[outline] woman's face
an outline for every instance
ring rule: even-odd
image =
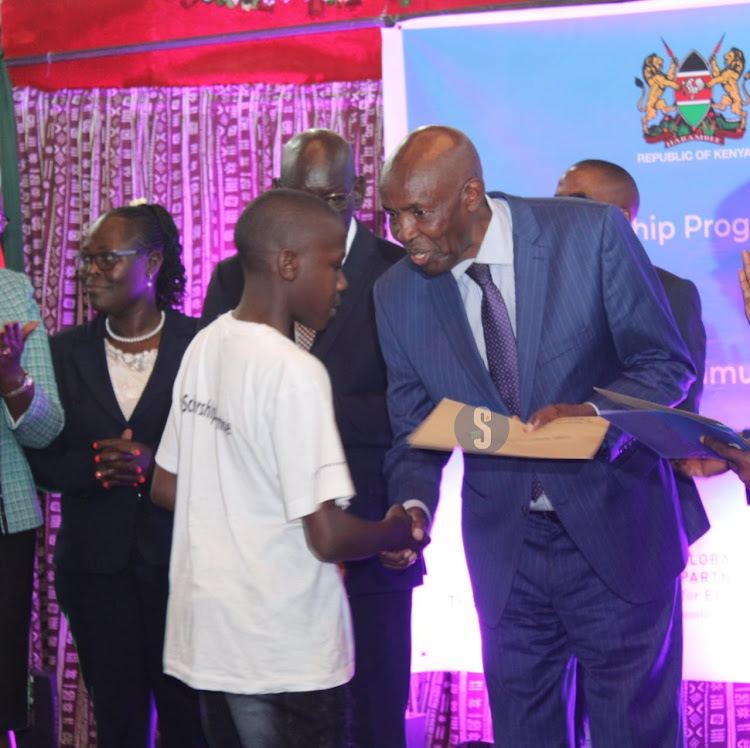
[[[92,308],[101,313],[116,316],[130,311],[142,303],[155,303],[155,280],[161,261],[161,253],[155,252],[139,251],[132,229],[123,216],[110,216],[99,220],[90,229],[82,245],[81,256],[88,262],[88,267],[82,271],[81,277]],[[114,263],[111,268],[102,270],[94,259],[98,256],[123,251],[132,251],[137,249],[139,253],[110,257]],[[154,283],[149,287],[148,282],[151,277]]]

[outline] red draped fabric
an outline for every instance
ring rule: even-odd
[[[9,62],[12,84],[46,89],[170,85],[212,85],[220,83],[304,83],[377,79],[381,78],[381,44],[379,27],[404,14],[421,14],[447,10],[499,6],[515,0],[356,0],[329,5],[323,0],[279,0],[261,10],[246,12],[201,2],[184,3],[179,0],[26,0],[2,0],[2,44]],[[183,49],[55,63],[55,53],[158,42],[195,39],[201,46]],[[271,40],[204,45],[206,38],[234,35],[244,32],[265,32],[291,28],[295,35]],[[43,61],[35,65],[12,66],[18,58],[41,56]],[[332,24],[348,24],[350,28],[317,34]],[[356,28],[363,23],[376,24],[368,28]]]

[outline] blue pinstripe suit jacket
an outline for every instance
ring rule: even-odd
[[[652,265],[621,212],[610,206],[558,198],[523,199],[496,193],[508,202],[512,214],[517,311],[517,332],[522,419],[548,404],[593,402],[603,408],[607,402],[593,392],[594,385],[669,405],[682,401],[695,373]],[[647,448],[637,445],[617,455],[616,449],[605,449],[592,461],[552,461],[465,455],[462,532],[477,609],[484,624],[493,626],[501,615],[519,557],[531,491],[531,475],[536,472],[571,537],[607,585],[620,596],[634,602],[650,600],[674,580],[685,565],[687,542],[671,467]],[[383,275],[374,288],[378,326],[389,377],[388,402],[395,442],[387,460],[390,497],[394,503],[417,498],[435,510],[445,454],[409,449],[405,439],[443,397],[508,413],[475,346],[456,282],[450,273],[428,278],[406,258]],[[609,433],[606,444],[613,448],[619,434]]]

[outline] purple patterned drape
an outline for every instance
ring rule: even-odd
[[[181,230],[188,278],[185,312],[198,315],[211,269],[219,259],[233,252],[232,233],[238,215],[250,200],[270,187],[272,176],[278,176],[281,146],[295,133],[311,127],[327,127],[338,131],[353,144],[359,172],[365,177],[370,188],[359,217],[376,231],[382,230],[382,213],[377,212],[373,185],[377,184],[382,159],[382,100],[380,80],[351,83],[329,83],[305,86],[239,85],[207,87],[70,90],[47,93],[32,89],[14,90],[18,135],[27,268],[42,305],[43,317],[50,332],[81,321],[86,315],[73,273],[73,259],[85,230],[102,212],[141,197],[166,206]]]
[[[382,88],[380,80],[310,85],[241,85],[181,88],[72,90],[47,93],[32,89],[14,90],[20,166],[26,266],[49,332],[83,321],[88,313],[74,275],[74,259],[86,229],[102,212],[141,197],[163,204],[173,215],[182,236],[188,280],[184,311],[199,316],[208,279],[216,262],[233,252],[233,226],[247,202],[270,187],[272,177],[278,175],[281,147],[295,133],[315,126],[337,130],[353,145],[358,173],[365,177],[369,189],[359,217],[376,232],[382,233],[383,215],[377,208],[375,191],[382,160]],[[60,518],[58,500],[52,495],[46,501],[46,524],[40,538],[33,638],[33,666],[56,674],[60,704],[60,745],[87,748],[96,744],[92,715],[78,670],[75,649],[55,598],[51,559]]]
[[[424,715],[426,738],[423,748],[450,748],[467,744],[492,744],[492,725],[484,676],[480,673],[452,672],[426,672],[412,674],[409,707],[411,713]],[[684,681],[682,688],[684,711],[685,748],[750,748],[750,684],[730,683],[712,683],[701,681]]]

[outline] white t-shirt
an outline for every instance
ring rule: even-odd
[[[353,644],[349,610],[343,584],[335,564],[320,562],[307,547],[301,518],[314,512],[320,504],[331,499],[346,506],[354,491],[335,422],[329,378],[322,363],[269,326],[235,320],[230,311],[199,333],[186,351],[174,386],[172,407],[155,462],[178,476],[164,657],[165,671],[197,689],[249,694],[321,690],[343,684],[353,676]]]

